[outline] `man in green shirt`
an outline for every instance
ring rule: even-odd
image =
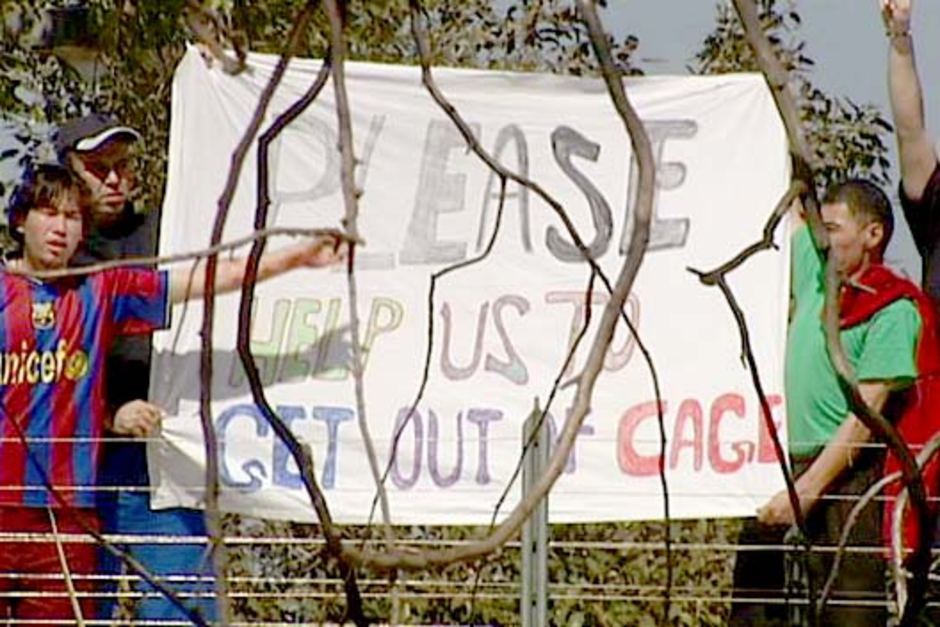
[[[793,307],[788,336],[785,376],[790,457],[801,507],[813,546],[837,544],[846,518],[856,500],[845,495],[858,495],[882,475],[883,447],[872,445],[870,432],[853,413],[829,357],[823,323],[824,262],[801,218],[797,215],[791,250]],[[857,377],[862,397],[873,409],[894,416],[893,406],[903,400],[903,392],[917,377],[916,352],[922,321],[916,305],[906,297],[888,301],[861,322],[841,325],[840,336],[843,349]],[[866,181],[853,180],[831,187],[820,209],[842,285],[840,292],[840,318],[853,295],[875,293],[868,281],[874,271],[884,272],[883,255],[894,226],[890,202],[878,187]],[[884,563],[878,552],[847,552],[821,624],[884,625],[886,621]],[[783,580],[783,557],[779,550],[739,553],[735,571],[736,597],[779,595]],[[796,522],[786,490],[774,495],[757,513],[757,525],[747,523],[744,536],[779,545],[787,528]],[[781,608],[758,602],[733,604],[731,624],[788,622]],[[849,542],[851,546],[880,546],[881,513],[879,504],[872,504],[862,515]],[[831,570],[832,552],[814,552],[808,564],[817,592]]]

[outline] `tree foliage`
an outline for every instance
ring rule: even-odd
[[[765,32],[790,73],[792,89],[798,100],[810,143],[814,148],[819,185],[824,186],[833,181],[853,176],[869,177],[880,184],[888,183],[889,164],[884,136],[893,129],[876,106],[868,104],[858,104],[849,99],[827,94],[813,82],[814,61],[808,56],[806,42],[799,38],[800,17],[789,1],[759,0],[760,15]],[[744,38],[743,29],[729,5],[718,5],[715,30],[707,36],[696,56],[693,71],[704,74],[759,71],[754,55]]]
[[[88,27],[99,49],[94,85],[84,85],[74,71],[46,48],[41,47],[43,10],[62,5],[54,0],[0,0],[3,33],[0,50],[0,123],[17,133],[16,153],[5,158],[19,161],[28,155],[51,156],[44,144],[52,127],[66,119],[93,110],[110,111],[142,132],[144,139],[142,154],[143,206],[156,207],[160,201],[166,168],[165,151],[168,137],[170,88],[174,69],[192,35],[188,29],[186,0],[89,0]],[[561,0],[514,0],[501,15],[488,0],[429,0],[424,3],[435,37],[435,63],[449,66],[588,74],[596,71],[585,29],[568,2]],[[373,0],[352,5],[347,16],[349,56],[354,60],[395,63],[416,63],[406,0]],[[233,1],[219,0],[208,5],[227,29],[231,42],[257,52],[280,53],[293,19],[304,4],[301,0]],[[318,12],[299,52],[300,56],[322,57],[327,49],[328,25],[323,12]],[[629,60],[637,41],[629,36],[622,41],[611,40],[617,61],[628,74],[638,72]]]
[[[663,540],[659,523],[553,525],[548,562],[551,625],[657,625],[662,614],[661,596],[665,565],[664,551],[652,548]],[[455,565],[443,571],[404,574],[395,582],[400,601],[399,619],[403,624],[518,625],[521,554],[517,543],[511,543],[484,561]],[[264,592],[286,596],[283,600],[245,594],[238,602],[239,618],[260,623],[281,621],[311,624],[343,621],[345,609],[340,583],[321,557],[322,545],[258,544],[236,550],[233,573],[236,577],[262,577],[269,581],[262,584],[234,584],[241,593]],[[671,523],[674,541],[692,547],[678,554],[671,624],[692,627],[724,624],[727,609],[722,601],[691,601],[711,597],[729,585],[733,563],[731,551],[712,549],[708,545],[734,545],[738,527],[737,522],[696,520]],[[282,523],[269,523],[233,517],[229,521],[232,531],[252,537],[319,538],[317,526]],[[486,529],[453,526],[397,528],[399,540],[425,546],[432,542],[451,544],[477,537]],[[364,574],[360,581],[368,615],[387,619],[391,610],[391,586],[387,580]],[[349,538],[362,539],[366,534],[362,527],[345,529]]]
[[[0,44],[0,123],[14,131],[17,139],[16,154],[6,155],[21,164],[25,158],[48,159],[54,157],[49,142],[52,129],[67,119],[95,110],[111,112],[141,131],[144,139],[140,152],[140,179],[152,183],[142,187],[142,206],[156,206],[162,193],[162,184],[166,167],[165,147],[168,133],[168,105],[172,73],[183,51],[187,36],[183,19],[184,0],[153,2],[124,2],[120,0],[98,0],[89,4],[85,33],[63,32],[44,21],[44,10],[62,7],[60,3],[49,0],[37,1],[3,0],[3,38]],[[95,41],[99,51],[92,84],[86,83],[76,71],[53,52],[59,38],[67,43],[76,38]]]

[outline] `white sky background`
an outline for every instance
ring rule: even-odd
[[[856,103],[870,103],[879,107],[890,121],[887,87],[887,45],[878,0],[792,0],[802,19],[801,38],[807,42],[806,54],[817,63],[812,79],[824,90],[834,95],[849,97]],[[699,46],[714,24],[718,0],[609,0],[610,7],[604,14],[605,26],[619,36],[630,33],[639,37],[638,64],[648,74],[685,74]],[[925,91],[928,127],[940,138],[940,3],[936,0],[914,0],[914,38],[919,70]],[[899,209],[896,213],[898,227],[888,252],[888,262],[902,268],[916,280],[920,275],[920,262]],[[894,186],[890,192],[896,203],[897,159],[894,138],[889,138]]]

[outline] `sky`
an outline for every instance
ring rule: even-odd
[[[886,118],[890,119],[887,89],[887,45],[878,0],[791,0],[803,20],[799,34],[806,42],[806,54],[817,63],[811,79],[827,93],[850,98],[857,103],[870,103],[879,107]],[[605,26],[620,37],[631,32],[639,38],[637,61],[647,74],[687,74],[686,67],[691,64],[696,50],[713,26],[719,0],[609,0],[609,8],[603,15]],[[940,137],[940,35],[940,3],[936,0],[914,0],[913,32],[919,72],[925,91],[928,126],[936,137]],[[898,228],[888,252],[888,262],[902,268],[915,279],[920,277],[920,262],[903,219],[898,215]],[[893,182],[898,180],[896,147],[892,136],[889,140]]]

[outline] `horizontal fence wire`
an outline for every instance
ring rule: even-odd
[[[805,548],[790,543],[737,545],[734,532],[694,538],[673,536],[670,549],[680,564],[680,573],[668,590],[660,583],[666,546],[661,539],[662,520],[645,522],[581,524],[594,530],[622,526],[653,531],[635,535],[635,539],[577,539],[576,525],[554,524],[550,526],[548,600],[552,622],[567,622],[551,612],[560,607],[583,607],[602,614],[629,606],[653,616],[664,603],[680,609],[692,607],[691,614],[711,624],[721,624],[734,601],[801,607],[808,604],[807,598],[793,595],[783,598],[758,589],[734,589],[730,575],[737,553],[778,550],[794,555],[805,554]],[[268,522],[245,518],[251,523],[221,538],[240,562],[226,577],[238,619],[257,613],[256,606],[269,608],[264,615],[245,621],[236,620],[232,625],[330,624],[316,608],[344,606],[344,581],[315,572],[327,545],[315,524]],[[399,603],[419,607],[477,607],[496,604],[511,611],[519,606],[521,589],[520,542],[516,540],[505,543],[495,575],[492,559],[467,569],[453,569],[416,576],[400,575],[392,582],[367,571],[360,572],[358,582],[363,601],[383,606],[393,592]],[[71,581],[85,585],[74,593],[77,599],[109,600],[129,607],[160,596],[132,573],[70,573]],[[436,550],[470,545],[475,541],[465,537],[447,538],[449,526],[397,525],[396,547],[407,551]],[[108,542],[129,549],[140,546],[208,546],[206,536],[111,533],[104,536]],[[81,533],[6,532],[0,532],[0,542],[6,545],[48,543],[96,543],[94,537]],[[178,593],[180,600],[213,599],[212,577],[189,575],[160,576],[161,582],[183,587]],[[28,596],[11,586],[27,576],[34,581],[64,581],[62,573],[38,574],[12,571],[0,572],[0,607]],[[639,559],[646,570],[641,577],[628,572],[599,574],[578,570],[587,555],[614,557],[624,563],[624,571],[634,568],[627,563]],[[56,486],[61,491],[152,493],[150,485],[90,487]],[[381,551],[385,541],[381,537],[357,538],[363,527],[347,525],[349,542]],[[886,599],[849,599],[834,597],[827,602],[832,606],[891,607]],[[771,495],[723,490],[684,496],[762,499]],[[609,489],[611,495],[660,499],[659,491]],[[884,546],[849,546],[844,553],[884,556]],[[707,562],[714,572],[684,572],[682,563]],[[820,501],[856,502],[861,495],[827,494]],[[75,624],[71,621],[12,620],[5,624]],[[28,597],[60,599],[68,595],[64,592],[29,592]],[[184,625],[190,622],[133,620],[137,625]],[[812,553],[835,554],[836,547],[813,545]],[[704,524],[736,527],[741,519],[727,519]],[[674,529],[705,521],[672,519]],[[6,490],[43,491],[35,486],[6,486]],[[85,616],[85,625],[114,624]],[[875,498],[878,508],[895,497],[881,495]],[[853,448],[884,449],[882,444],[869,444]],[[330,609],[325,618],[341,616],[340,610]],[[927,607],[939,607],[940,602],[931,597]],[[933,558],[940,560],[940,547],[932,549]],[[254,573],[252,564],[264,562],[265,566]],[[36,442],[47,442],[63,438],[36,438]],[[940,575],[929,578],[940,588]],[[278,622],[286,616],[296,616],[297,620]],[[367,485],[352,491],[372,492]],[[445,621],[437,624],[461,624],[459,620]],[[422,624],[417,618],[404,624]],[[472,499],[480,492],[467,490]],[[482,572],[476,582],[471,573]],[[75,443],[88,438],[70,438]]]

